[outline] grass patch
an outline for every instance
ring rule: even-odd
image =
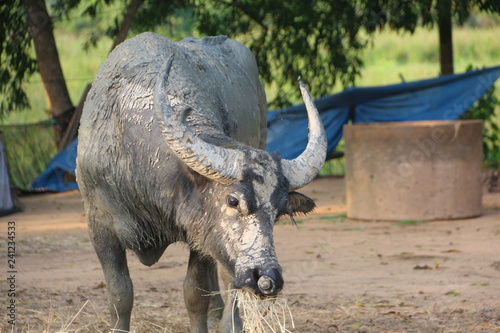
[[[345,161],[344,157],[340,157],[342,158],[337,158],[326,161],[319,173],[320,176],[341,176],[345,175]],[[336,149],[343,151],[345,149],[339,147],[343,142],[343,138]]]
[[[361,77],[356,82],[359,86],[372,85],[382,85],[402,82],[402,79],[409,81],[424,79],[438,76],[440,72],[439,59],[438,29],[428,29],[418,28],[413,35],[386,30],[375,35],[373,47],[366,49],[363,56],[365,64]],[[495,66],[500,65],[500,48],[495,47],[498,36],[498,25],[483,28],[453,27],[454,59],[455,73],[465,72],[469,64],[479,67]]]
[[[346,213],[341,213],[343,214],[339,214],[323,216],[319,217],[320,220],[328,222],[335,222],[333,223],[340,222],[345,222],[347,215]]]
[[[461,295],[461,293],[456,291],[455,291],[451,290],[453,291],[449,291],[444,294],[444,295],[449,296],[456,297]]]
[[[31,183],[46,167],[50,159],[56,154],[57,150],[54,133],[51,122],[47,121],[42,123],[29,125],[7,126],[0,126],[0,140],[2,141],[7,157],[8,166],[13,186],[22,189],[29,189]]]
[[[427,223],[426,221],[414,220],[401,220],[394,223],[397,225],[418,225]]]
[[[344,231],[360,231],[364,230],[364,228],[354,227],[350,227],[352,228],[347,228],[341,229]]]

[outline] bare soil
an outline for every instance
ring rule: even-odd
[[[410,221],[393,222],[375,221],[354,221],[346,218],[344,182],[343,178],[319,178],[300,191],[315,199],[318,205],[314,213],[298,219],[296,226],[286,220],[275,227],[275,240],[286,283],[285,291],[294,317],[295,327],[293,332],[500,332],[500,193],[483,195],[484,212],[481,217],[461,220],[428,222]],[[104,280],[98,261],[88,238],[83,207],[78,191],[61,194],[48,194],[23,197],[24,212],[1,218],[1,250],[7,252],[7,222],[15,220],[16,234],[15,290],[16,326],[9,325],[6,310],[2,311],[0,332],[109,332]],[[169,247],[158,263],[150,268],[141,265],[133,253],[129,253],[129,263],[135,291],[135,304],[132,324],[134,332],[188,332],[188,321],[182,295],[182,283],[186,268],[188,252],[185,246],[178,244]],[[4,308],[10,303],[7,259],[3,254],[1,286]]]

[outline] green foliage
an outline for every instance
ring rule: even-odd
[[[57,151],[57,146],[56,148],[52,121],[49,120],[42,123],[27,125],[22,125],[0,126],[0,138],[4,146],[7,157],[8,167],[12,182],[12,186],[20,189],[29,190],[32,180],[36,178],[46,168],[47,164]]]
[[[483,144],[484,162],[486,167],[497,170],[500,169],[500,129],[499,125],[500,113],[498,112],[500,109],[500,102],[495,92],[495,84],[490,89],[483,94],[466,113],[461,116],[461,119],[476,119],[483,120],[484,127],[483,134]],[[467,70],[473,70],[473,66],[469,66]]]
[[[68,1],[62,0],[56,0],[50,4],[55,18],[60,21],[67,21],[71,22],[71,17],[72,13],[78,12],[81,17],[87,19],[86,29],[86,40],[83,48],[88,51],[92,48],[96,47],[103,38],[113,39],[117,33],[124,16],[127,7],[130,1],[126,0],[94,0],[90,1],[72,0]],[[178,0],[172,1],[150,0],[144,0],[141,4],[135,16],[131,29],[131,35],[140,33],[146,31],[153,31],[159,29],[163,30],[163,34],[174,40],[183,38],[192,35],[193,30],[192,13],[186,1]],[[75,27],[74,31],[79,31],[81,27]]]
[[[93,0],[89,1],[73,0],[56,0],[51,3],[51,8],[54,16],[54,20],[59,21],[71,21],[71,15],[76,12],[83,18],[89,19],[85,27],[86,35],[86,39],[83,48],[87,51],[91,48],[95,48],[102,37],[108,37],[112,39],[118,32],[120,19],[122,19],[126,6],[126,1],[104,0]],[[83,28],[80,26],[74,30]]]
[[[391,29],[396,30],[407,31],[413,33],[418,26],[428,27],[432,28],[436,25],[441,17],[451,16],[455,22],[461,25],[470,17],[471,13],[477,10],[488,13],[500,13],[500,3],[496,0],[478,0],[474,1],[466,0],[437,0],[409,1],[391,0],[385,1],[369,0],[365,0],[366,8],[374,13],[378,19],[376,26],[382,27],[387,26]]]
[[[153,31],[161,29],[165,32],[164,35],[169,37],[170,39],[177,40],[193,35],[193,18],[193,13],[187,2],[182,0],[171,1],[164,1],[146,0],[141,6],[134,20],[132,28],[132,32],[136,34],[146,31]],[[157,14],[161,12],[161,16]]]
[[[316,97],[331,93],[338,79],[344,85],[351,85],[360,74],[362,62],[358,52],[368,44],[367,36],[360,33],[369,19],[359,11],[355,2],[345,0],[332,3],[331,1],[319,1],[311,2],[295,0],[282,1],[250,0],[235,2],[193,0],[196,17],[196,28],[203,34],[215,35],[224,34],[241,41],[251,49],[256,57],[262,79],[269,85],[274,84],[279,90],[274,101],[269,102],[272,109],[300,101],[296,82],[297,76],[302,76]]]
[[[300,98],[295,80],[298,76],[304,77],[314,97],[331,94],[336,85],[348,86],[354,84],[360,76],[363,65],[361,53],[373,40],[373,33],[387,27],[393,30],[414,33],[418,26],[432,27],[443,17],[452,16],[457,23],[462,24],[476,7],[481,11],[500,13],[500,7],[497,0],[402,1],[398,0],[381,1],[377,0],[335,1],[320,0],[312,2],[297,0],[275,1],[260,0],[222,1],[191,0],[196,16],[196,28],[203,34],[225,34],[242,42],[250,48],[256,56],[260,73],[267,86],[271,86],[277,88],[276,97],[269,104],[271,108],[278,108],[299,102]],[[398,61],[406,63],[410,55],[403,53]],[[426,56],[434,61],[439,60],[433,51]]]
[[[0,100],[0,119],[8,113],[12,111],[17,111],[29,107],[29,100],[23,88],[23,82],[34,73],[36,66],[35,60],[29,53],[31,40],[29,35],[25,12],[19,0],[13,0],[8,3],[3,2],[0,6],[0,59],[1,63],[0,72],[0,95],[2,96]]]
[[[343,176],[345,173],[345,161],[343,157],[342,158],[338,158],[327,160],[319,173],[320,176]]]
[[[399,83],[403,77],[405,81],[410,81],[429,78],[438,76],[440,71],[439,64],[439,45],[437,29],[430,29],[418,28],[413,34],[403,33],[387,30],[374,33],[373,40],[373,46],[365,49],[362,56],[365,66],[361,77],[356,81],[356,85],[379,85]],[[487,25],[483,27],[455,27],[453,32],[455,56],[455,72],[460,73],[466,71],[471,63],[478,67],[498,66],[500,57],[500,48],[496,47],[500,24],[492,22],[496,25]]]
[[[143,0],[132,26],[132,33],[159,29],[175,40],[191,35],[211,35],[224,34],[241,41],[251,49],[257,58],[259,69],[266,86],[278,89],[269,107],[278,108],[301,101],[295,79],[301,75],[307,83],[314,97],[331,94],[338,85],[347,86],[355,84],[363,69],[362,52],[373,40],[373,33],[385,28],[413,33],[418,26],[433,26],[442,15],[452,15],[458,23],[463,23],[474,9],[486,12],[500,13],[500,2],[496,0],[451,0],[443,1],[427,0],[421,1],[341,0],[332,2],[328,0],[307,1],[299,0],[270,1],[266,0],[242,0],[238,1],[222,0]],[[9,53],[7,69],[3,69],[0,78],[1,92],[8,92],[12,98],[2,100],[1,115],[11,109],[27,107],[27,98],[20,83],[35,70],[34,61],[29,55],[30,38],[27,33],[25,18],[20,0],[14,0],[1,6],[0,16],[2,24],[2,65]],[[130,0],[55,0],[50,2],[50,10],[55,21],[73,20],[75,16],[88,18],[84,26],[87,36],[85,47],[94,47],[103,36],[114,38]],[[17,47],[7,47],[12,40],[4,36],[15,36]],[[409,54],[401,53],[398,62],[406,62]],[[82,31],[80,25],[75,31]],[[443,6],[448,2],[451,6]]]

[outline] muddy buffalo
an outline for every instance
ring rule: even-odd
[[[264,151],[266,139],[266,100],[254,57],[245,46],[224,36],[197,39],[191,38],[175,43],[153,33],[144,33],[125,42],[116,48],[100,68],[85,103],[79,133],[77,176],[84,200],[90,236],[105,275],[112,327],[118,331],[129,331],[133,301],[133,288],[127,265],[126,250],[134,251],[142,263],[149,266],[157,262],[169,244],[180,241],[189,244],[190,254],[187,275],[184,282],[184,295],[192,332],[207,332],[207,314],[210,309],[221,308],[222,299],[219,295],[206,296],[218,290],[217,262],[227,278],[230,288],[241,288],[264,296],[277,294],[282,288],[284,281],[273,243],[273,225],[280,216],[310,212],[315,205],[311,199],[294,191],[310,182],[324,163],[326,151],[325,133],[317,112],[307,91],[300,81],[300,87],[307,107],[310,124],[309,142],[304,152],[292,161]],[[237,331],[242,330],[237,309],[229,306],[222,312],[221,331],[231,331],[235,322]]]

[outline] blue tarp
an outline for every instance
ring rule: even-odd
[[[456,75],[447,75],[431,79],[378,87],[349,88],[340,93],[314,100],[326,130],[328,141],[328,157],[332,153],[342,136],[342,127],[350,121],[360,123],[429,120],[455,120],[462,114],[493,85],[500,75],[500,66]],[[300,155],[307,145],[308,121],[304,104],[268,112],[268,137],[266,150],[270,152],[279,152],[283,158],[292,159]],[[64,176],[67,171],[74,175],[76,164],[76,145],[76,141],[60,152],[52,159],[47,168],[32,184],[32,190],[64,191],[77,188],[77,183],[64,183]]]
[[[64,149],[58,152],[54,158],[50,161],[48,166],[32,183],[31,190],[36,191],[43,191],[62,192],[70,190],[78,189],[78,186],[76,182],[65,182],[66,173],[71,173],[74,177],[76,168],[77,143],[77,139],[76,139]]]
[[[500,75],[500,66],[481,70],[468,72],[456,75],[445,75],[437,78],[385,86],[375,87],[349,88],[340,93],[314,100],[323,121],[328,138],[328,157],[332,153],[342,136],[342,126],[350,120],[354,123],[389,122],[400,121],[435,120],[455,120],[461,115],[494,84]],[[279,152],[283,158],[291,159],[300,155],[307,145],[308,125],[306,107],[302,104],[279,110],[268,112],[268,138],[266,150],[270,152]]]

